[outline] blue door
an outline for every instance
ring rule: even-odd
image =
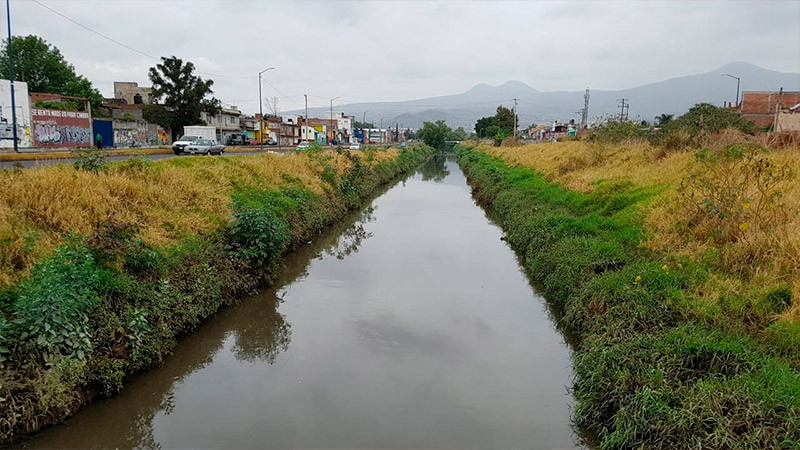
[[[108,120],[93,120],[93,127],[95,136],[92,136],[92,142],[94,142],[94,137],[99,133],[102,137],[102,143],[104,147],[114,147],[114,135],[113,130],[112,121]]]

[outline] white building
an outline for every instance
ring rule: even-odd
[[[30,100],[27,83],[18,81],[14,81],[14,89],[16,110],[17,132],[17,143],[19,148],[27,147],[31,147],[33,144],[31,132],[31,115]],[[12,111],[11,104],[11,84],[9,80],[0,80],[0,148],[14,148],[13,129]]]
[[[201,112],[201,118],[208,126],[212,126],[216,127],[217,139],[220,142],[226,142],[227,136],[235,134],[242,134],[242,129],[240,121],[241,115],[241,111],[235,106],[223,106],[218,114],[212,115],[206,112]]]

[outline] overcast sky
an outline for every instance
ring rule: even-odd
[[[622,89],[678,76],[707,72],[733,61],[745,61],[780,72],[800,72],[800,1],[632,2],[402,2],[324,2],[217,0],[196,1],[150,0],[38,0],[45,5],[94,30],[151,56],[174,55],[193,62],[199,71],[231,77],[213,76],[216,96],[226,103],[235,103],[247,114],[258,111],[258,71],[274,65],[275,69],[264,74],[263,96],[278,96],[281,110],[297,109],[303,105],[303,93],[309,94],[309,106],[328,105],[328,98],[340,96],[339,102],[405,100],[460,93],[479,83],[497,84],[516,79],[540,90]],[[148,86],[147,70],[156,61],[102,38],[29,0],[11,0],[12,32],[16,35],[37,34],[58,47],[70,62],[108,97],[112,95],[112,81],[135,81]]]

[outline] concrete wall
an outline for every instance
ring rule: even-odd
[[[123,99],[129,104],[135,104],[135,98],[136,94],[140,95],[144,104],[148,104],[152,103],[152,87],[139,87],[137,82],[114,82],[114,98]]]
[[[85,147],[93,145],[93,140],[91,128],[91,121],[88,112],[53,110],[49,109],[31,108],[31,114],[33,129],[33,139],[35,147]]]
[[[31,147],[33,144],[32,135],[30,102],[27,83],[15,81],[15,95],[17,126],[17,140],[18,147],[22,148]],[[14,148],[13,135],[11,101],[11,89],[9,80],[0,80],[0,148]]]

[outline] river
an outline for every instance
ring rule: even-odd
[[[22,444],[30,448],[474,448],[581,448],[581,439],[570,423],[571,396],[568,391],[572,376],[569,346],[556,328],[545,301],[531,287],[501,231],[474,202],[464,176],[453,159],[438,156],[413,175],[390,188],[365,208],[288,257],[276,285],[208,319],[193,333],[183,339],[162,366],[133,378],[117,396],[92,403],[65,423],[48,429]]]

